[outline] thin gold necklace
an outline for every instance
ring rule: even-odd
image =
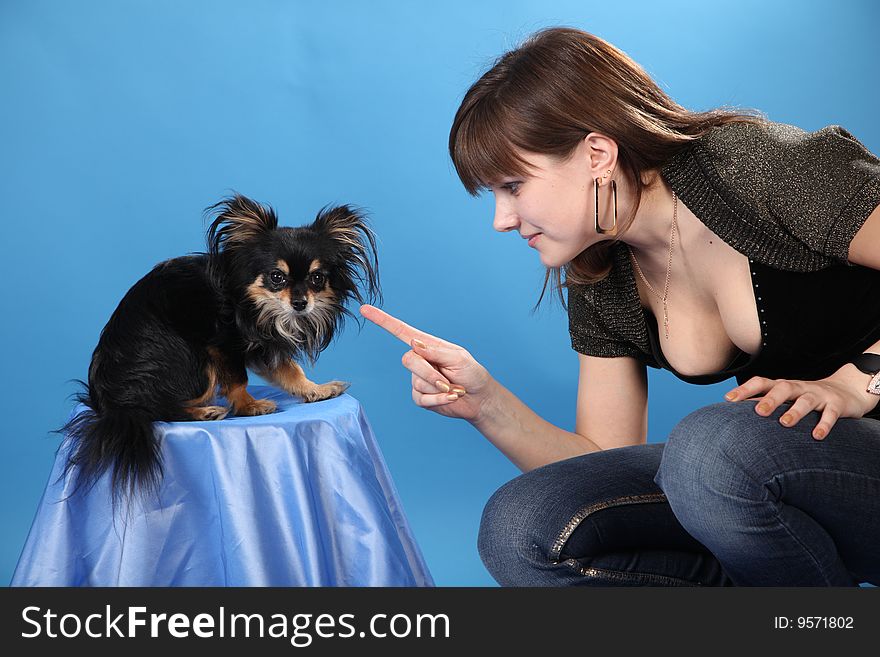
[[[677,230],[677,195],[673,190],[673,215],[671,231],[669,243],[668,260],[665,282],[664,291],[662,295],[657,292],[649,282],[643,273],[630,246],[628,245],[629,251],[636,270],[639,275],[647,287],[662,303],[663,309],[665,336],[668,341],[669,337],[668,308],[668,297],[673,251],[675,240],[675,234]]]

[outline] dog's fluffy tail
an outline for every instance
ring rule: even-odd
[[[150,414],[144,409],[103,406],[98,412],[90,401],[89,394],[77,395],[78,400],[86,405],[86,409],[70,419],[59,431],[69,443],[68,459],[64,472],[65,476],[72,471],[75,478],[75,491],[83,487],[89,489],[109,469],[112,473],[111,486],[114,496],[126,492],[130,494],[140,491],[156,491],[163,475],[159,445]]]

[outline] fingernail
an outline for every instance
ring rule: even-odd
[[[455,394],[462,395],[466,394],[466,390],[463,388],[459,386],[453,386],[451,391]]]
[[[447,395],[447,400],[450,401],[455,401],[459,399],[459,396],[456,394],[451,394]]]
[[[447,393],[450,392],[450,386],[444,382],[439,380],[435,382],[436,387],[438,387],[442,391]]]
[[[412,346],[422,349],[427,349],[427,345],[418,339],[413,338],[412,342]]]
[[[770,405],[765,403],[759,403],[757,407],[757,411],[761,413],[765,413],[769,412],[770,408]]]
[[[823,429],[816,429],[814,432],[814,437],[817,439],[821,440],[825,438],[827,434],[826,433]]]
[[[737,394],[734,392],[728,392],[725,396],[726,399],[730,401],[735,401],[733,400],[737,399]]]
[[[791,424],[793,419],[789,414],[786,414],[782,416],[780,420],[782,424],[787,425]]]

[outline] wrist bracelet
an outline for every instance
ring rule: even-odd
[[[864,353],[849,361],[861,371],[872,376],[865,391],[880,396],[880,354],[870,353]]]

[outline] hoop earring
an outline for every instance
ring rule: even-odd
[[[617,200],[617,187],[616,182],[612,179],[610,183],[612,193],[613,205],[613,223],[611,229],[604,229],[599,225],[599,178],[594,179],[595,201],[595,229],[598,234],[607,234],[613,236],[617,234],[618,203]]]

